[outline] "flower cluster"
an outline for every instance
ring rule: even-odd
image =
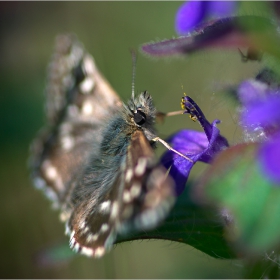
[[[143,45],[142,50],[153,56],[168,56],[174,54],[187,54],[203,48],[216,47],[227,47],[238,49],[244,62],[251,60],[261,61],[263,51],[278,55],[277,51],[268,44],[263,44],[265,38],[269,39],[268,34],[273,35],[276,29],[274,24],[270,19],[256,16],[228,16],[235,14],[238,7],[238,2],[222,1],[188,1],[179,8],[176,16],[175,27],[178,34],[186,36],[160,42]],[[280,184],[280,165],[278,161],[280,157],[280,85],[275,73],[266,69],[254,79],[245,81],[239,85],[236,91],[242,106],[240,119],[244,132],[245,142],[259,143],[258,155],[256,159],[265,175],[276,184]],[[171,136],[168,140],[172,147],[192,159],[192,163],[169,151],[164,154],[161,161],[168,169],[170,166],[170,175],[175,179],[177,186],[176,190],[179,195],[183,190],[192,167],[198,161],[210,164],[216,154],[229,146],[225,138],[221,136],[217,125],[220,120],[215,120],[211,125],[199,108],[190,97],[183,97],[183,104],[185,113],[189,113],[193,119],[197,119],[204,129],[204,133],[188,130],[183,130]],[[243,55],[238,47],[247,47],[247,55]],[[213,16],[217,17],[210,21],[205,21]]]

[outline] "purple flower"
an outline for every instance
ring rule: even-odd
[[[183,97],[182,106],[186,111],[184,112],[189,114],[193,120],[198,120],[205,131],[201,132],[189,130],[184,130],[180,131],[169,138],[168,141],[174,149],[192,159],[192,162],[171,151],[166,152],[161,159],[162,164],[167,168],[171,167],[169,175],[172,176],[176,183],[176,194],[181,194],[185,187],[191,169],[196,162],[199,161],[206,163],[210,163],[215,155],[222,150],[228,147],[228,142],[224,137],[220,135],[220,131],[216,126],[219,122],[219,120],[214,120],[212,124],[210,124],[198,106],[190,97]]]
[[[248,140],[256,142],[260,142],[260,146],[257,159],[264,172],[270,180],[278,184],[280,183],[280,165],[279,161],[280,157],[280,87],[275,84],[268,84],[260,81],[252,80],[245,81],[239,86],[238,91],[239,98],[243,106],[243,109],[241,113],[241,124],[243,127]]]
[[[214,16],[223,17],[227,17],[235,11],[238,2],[232,1],[188,1],[181,6],[178,11],[176,16],[175,25],[176,32],[180,35],[183,35],[192,31],[203,21],[209,17]]]

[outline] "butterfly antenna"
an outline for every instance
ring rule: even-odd
[[[132,60],[132,99],[134,102],[135,94],[135,85],[136,69],[136,65],[137,55],[135,50],[133,49],[131,50]]]

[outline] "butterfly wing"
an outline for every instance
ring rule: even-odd
[[[137,229],[149,229],[156,226],[167,214],[174,201],[173,188],[173,182],[166,174],[166,170],[155,163],[154,153],[150,143],[141,129],[137,128],[131,135],[120,131],[127,128],[127,123],[132,121],[130,115],[127,119],[123,118],[123,107],[118,96],[98,71],[92,57],[86,53],[81,44],[71,35],[58,36],[55,54],[50,65],[49,81],[47,91],[47,126],[33,143],[31,161],[32,175],[36,186],[43,189],[46,193],[61,209],[61,219],[66,222],[66,230],[70,237],[70,245],[73,249],[89,256],[100,257],[112,246],[118,233],[122,233]],[[104,125],[109,126],[108,135],[104,134]],[[106,146],[103,154],[99,152],[102,146]],[[144,93],[141,100],[146,98]],[[132,113],[128,108],[126,112]]]
[[[87,194],[84,193],[83,199],[77,204],[67,225],[67,231],[70,236],[70,246],[76,251],[89,256],[100,257],[112,246],[118,233],[124,233],[135,229],[142,230],[153,228],[159,224],[164,218],[174,203],[173,182],[166,174],[166,170],[162,167],[156,165],[153,151],[149,142],[141,130],[136,130],[132,136],[126,154],[120,164],[113,181],[108,191],[104,192],[100,195],[101,191],[98,191],[98,196],[96,189],[87,190]],[[86,188],[82,182],[78,189]],[[82,179],[81,182],[86,181]]]
[[[70,35],[62,35],[57,37],[55,51],[49,69],[49,73],[48,84],[46,92],[47,98],[47,127],[42,130],[37,138],[33,143],[31,147],[31,158],[30,163],[32,171],[32,175],[35,186],[44,190],[47,196],[56,203],[56,206],[63,206],[64,202],[71,192],[71,182],[84,167],[89,157],[89,150],[92,150],[93,145],[99,146],[101,139],[101,130],[104,120],[115,113],[121,105],[119,97],[100,73],[97,68],[92,57],[88,54],[74,36]]]

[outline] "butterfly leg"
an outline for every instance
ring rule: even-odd
[[[156,138],[152,139],[152,141],[159,142],[163,144],[166,148],[172,151],[182,157],[190,161],[191,162],[193,162],[193,160],[179,152],[171,147],[167,142],[162,139],[158,137],[154,137]]]

